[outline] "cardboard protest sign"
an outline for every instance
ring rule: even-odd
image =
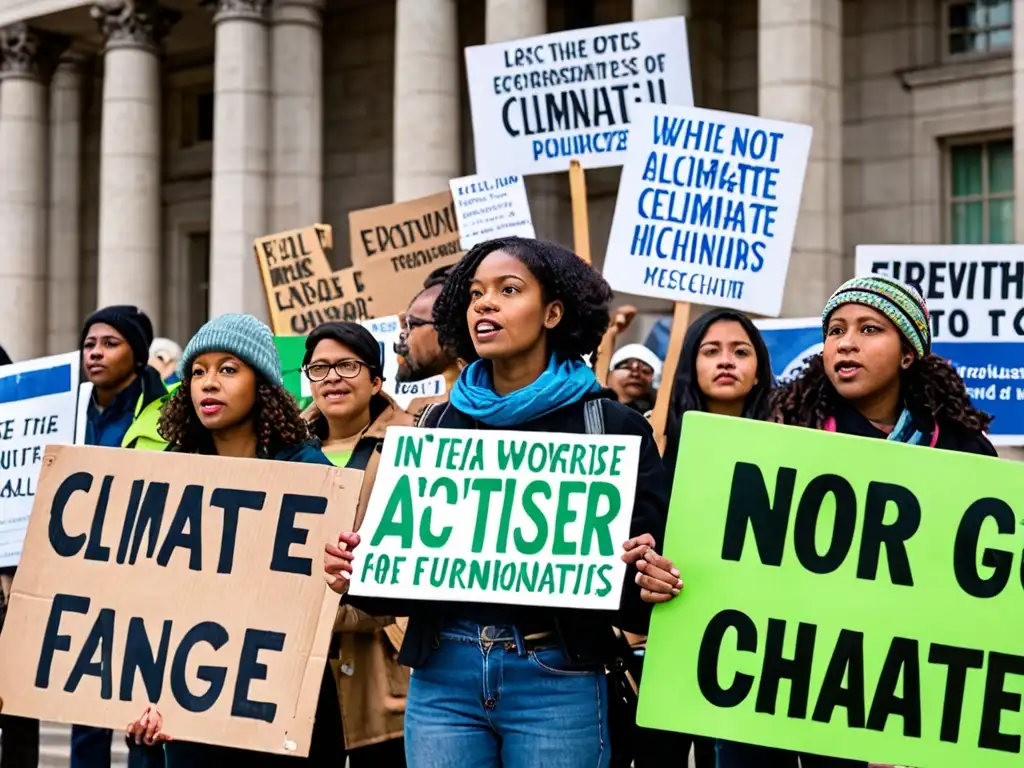
[[[692,412],[684,417],[682,444],[664,550],[678,567],[687,586],[678,598],[654,610],[646,653],[638,719],[641,725],[832,756],[910,766],[1020,766],[1021,742],[1020,692],[1024,683],[1024,657],[1021,653],[1020,584],[1024,467],[1008,461]]]
[[[305,335],[324,322],[337,321],[359,321],[373,316],[375,311],[371,292],[355,269],[332,270],[324,246],[332,242],[330,228],[323,224],[264,236],[254,241],[254,249],[267,295],[272,327],[276,335]]]
[[[701,109],[643,105],[634,110],[634,140],[622,174],[604,268],[605,277],[616,291],[682,302],[695,302],[773,316],[780,312],[811,139],[812,127],[745,115]]]
[[[468,250],[478,243],[497,238],[514,236],[534,238],[535,232],[530,211],[525,183],[521,176],[506,176],[491,178],[472,175],[453,179],[449,183],[454,201],[463,250]]]
[[[361,534],[350,590],[352,595],[617,610],[626,566],[619,557],[622,542],[629,537],[639,458],[639,436],[593,436],[529,432],[438,430],[390,428]]]
[[[934,342],[933,351],[949,359],[967,385],[970,396],[977,406],[996,417],[992,427],[993,442],[999,445],[1024,445],[1024,245],[935,245],[921,246],[879,245],[856,247],[856,274],[865,275],[875,273],[895,278],[914,287],[927,300]]]
[[[578,29],[465,49],[477,172],[492,176],[515,173],[525,175],[568,171],[570,159],[578,159],[586,169],[621,165],[634,138],[635,105],[641,103],[693,105],[693,99],[685,18],[675,17]]]
[[[18,565],[36,491],[38,477],[46,445],[53,443],[73,443],[75,438],[77,399],[81,356],[75,352],[66,354],[41,358],[0,367],[0,568]]]
[[[329,590],[322,572],[324,544],[352,525],[363,474],[329,466],[71,446],[49,446],[0,645],[0,696],[5,714],[121,730],[152,702],[164,717],[164,731],[175,739],[306,756],[339,597]]]
[[[451,193],[447,191],[413,200],[349,212],[352,263],[359,269],[364,283],[369,287],[375,299],[373,318],[403,313],[430,273],[441,267],[456,263],[462,255],[457,219]]]

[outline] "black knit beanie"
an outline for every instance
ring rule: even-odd
[[[150,347],[154,339],[154,333],[151,321],[147,315],[133,305],[113,305],[98,310],[86,319],[81,334],[79,348],[81,349],[92,325],[102,323],[111,326],[121,334],[132,350],[136,369],[142,368],[148,363]]]
[[[371,377],[384,380],[382,365],[382,345],[363,325],[351,322],[329,322],[321,325],[314,329],[306,339],[303,366],[308,365],[318,343],[325,339],[332,339],[347,347],[368,367]]]

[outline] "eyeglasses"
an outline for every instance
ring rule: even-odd
[[[368,366],[360,361],[348,359],[333,364],[317,363],[306,366],[304,370],[306,376],[312,382],[319,382],[325,380],[329,375],[332,370],[336,371],[341,378],[350,379],[354,378],[359,375],[361,369]]]
[[[629,370],[644,376],[653,377],[654,373],[654,369],[639,360],[631,359],[619,363],[615,368],[615,370]]]
[[[404,324],[409,331],[419,327],[428,326],[432,326],[435,324],[430,320],[426,320],[413,316],[406,315],[404,319]]]

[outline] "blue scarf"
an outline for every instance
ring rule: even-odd
[[[546,415],[578,401],[587,395],[601,389],[591,369],[578,359],[558,361],[553,354],[545,371],[531,384],[506,396],[495,393],[490,364],[481,358],[463,369],[450,394],[450,402],[455,408],[476,420],[493,427],[510,428]]]
[[[924,436],[921,432],[914,427],[912,417],[908,409],[904,408],[895,426],[886,439],[890,441],[901,442],[907,444],[922,444]]]

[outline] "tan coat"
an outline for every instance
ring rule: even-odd
[[[342,716],[346,748],[350,750],[402,737],[404,725],[404,714],[409,681],[409,669],[397,664],[397,654],[404,636],[407,619],[390,617],[373,617],[349,605],[341,605],[336,617],[329,664],[336,684]],[[387,426],[412,426],[413,418],[385,396],[389,404],[359,438],[383,440]],[[380,453],[375,450],[365,471],[355,527],[357,531],[362,521],[379,460]],[[307,410],[306,418],[315,415]]]

